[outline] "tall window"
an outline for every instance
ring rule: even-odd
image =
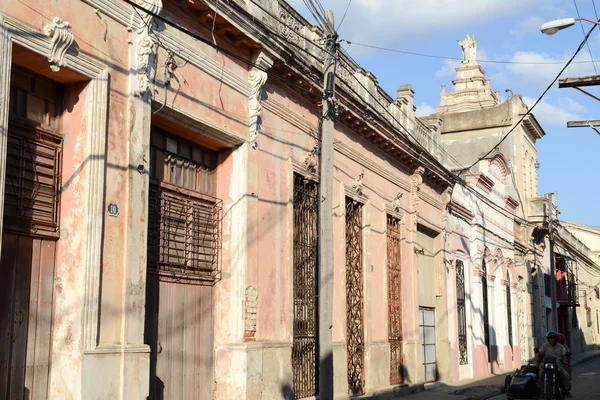
[[[551,297],[551,278],[549,274],[544,274],[544,281],[545,295],[549,297]]]
[[[507,273],[506,297],[507,311],[507,316],[508,342],[511,347],[513,347],[513,339],[512,314],[511,291],[511,286],[510,277]]]
[[[217,153],[153,128],[151,143],[150,175],[151,179],[149,198],[148,253],[149,271],[171,276],[182,277],[199,280],[203,283],[213,284],[220,276],[219,261],[221,245],[221,224],[222,202],[214,197],[215,188],[213,173],[217,165]]]
[[[459,355],[459,361],[460,365],[464,365],[468,364],[467,326],[466,317],[465,284],[464,264],[462,260],[456,260],[456,279],[457,301],[457,313],[458,333]]]
[[[294,389],[295,398],[302,398],[316,395],[318,386],[317,381],[318,361],[317,352],[317,275],[318,253],[318,184],[305,178],[299,174],[294,174],[294,193],[293,204],[294,208],[293,241],[293,276],[294,314],[292,364]]]
[[[487,272],[487,268],[485,258],[482,264],[482,270],[483,274],[481,278],[482,284],[482,292],[483,302],[482,306],[484,329],[484,341],[487,348],[488,354],[488,362],[491,361],[490,345],[489,328],[488,300],[488,295]]]
[[[387,256],[388,272],[388,312],[390,355],[390,384],[401,384],[403,379],[402,334],[402,307],[401,284],[401,239],[400,220],[391,216],[387,216]]]
[[[363,272],[362,209],[362,205],[347,196],[346,201],[346,308],[347,374],[349,390],[352,395],[360,395],[364,393],[364,353],[365,349],[364,336],[364,307],[363,284]]]

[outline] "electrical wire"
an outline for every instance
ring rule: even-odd
[[[339,31],[343,23],[344,22],[348,12],[352,3],[352,0],[349,0],[348,4],[341,20],[341,21],[338,26],[337,29]]]
[[[582,18],[581,17],[577,4],[576,0],[573,0],[574,6],[575,7],[578,18]],[[589,44],[586,40],[586,44],[590,55],[590,60],[594,60],[591,49]],[[580,25],[582,33],[585,38],[585,30],[583,25],[583,21],[579,20]],[[598,71],[597,67],[595,63],[593,63],[593,66],[596,73],[596,75],[598,75]],[[598,19],[597,15],[596,18]]]
[[[462,58],[454,57],[442,56],[430,54],[406,51],[362,43],[352,42],[345,40],[345,42],[358,46],[380,50],[408,55],[431,58],[437,59],[450,60],[462,61]],[[530,62],[524,61],[491,60],[477,60],[478,63],[499,64],[509,64],[532,65],[561,65],[565,63],[565,61]],[[600,60],[592,60],[590,61],[573,61],[572,64],[582,64],[599,62]]]
[[[596,27],[597,25],[594,24],[578,47],[574,54],[548,86],[541,95],[529,109],[523,114],[521,118],[502,138],[502,139],[485,154],[481,157],[480,157],[465,170],[469,170],[479,162],[484,159],[489,155],[508,138],[508,137],[523,121],[526,117],[530,115],[535,107],[539,104],[546,94],[552,87],[566,69],[572,63],[574,59],[580,52],[587,42],[589,37]]]
[[[126,3],[137,9],[142,11],[147,14],[173,28],[223,53],[256,69],[267,73],[271,76],[287,84],[311,95],[315,95],[315,92],[293,82],[292,82],[285,78],[275,74],[269,71],[265,68],[252,62],[221,46],[217,45],[206,39],[162,17],[155,13],[150,12],[141,6],[131,0],[122,0]]]
[[[197,40],[210,46],[232,57],[264,72],[268,72],[266,69],[251,62],[226,49],[223,48],[177,25],[154,13],[152,13],[130,0],[122,0],[132,6],[137,10],[141,10],[147,14],[152,16],[156,19],[192,37]],[[376,101],[398,124],[414,141],[423,151],[429,154],[429,151],[422,146],[418,141],[387,109],[377,100]],[[272,73],[268,73],[272,76],[292,86],[309,93],[313,94],[315,93],[282,77]],[[461,184],[481,198],[484,199],[481,194],[467,184],[464,180]],[[353,74],[352,75],[363,89],[368,90]],[[501,212],[507,212],[518,219],[523,219],[514,214],[504,209]],[[440,167],[446,169],[441,165],[433,165],[429,163],[428,167]],[[439,147],[444,152],[451,157],[453,157],[441,147]],[[355,95],[356,95],[360,98],[359,94],[351,88]],[[394,142],[397,142],[397,139],[393,138],[388,138]],[[455,176],[448,170],[448,174]],[[460,176],[456,178],[460,180]],[[433,143],[438,144],[436,142],[432,141]],[[351,58],[348,54],[347,56]]]

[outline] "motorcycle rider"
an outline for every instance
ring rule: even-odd
[[[558,343],[558,334],[553,331],[549,331],[546,336],[547,340],[538,350],[538,364],[542,364],[539,368],[538,388],[542,389],[545,381],[545,371],[543,367],[543,360],[544,356],[553,356],[557,358],[557,360],[564,362],[568,361],[567,350],[562,344]],[[569,374],[562,365],[558,365],[558,373],[559,373],[563,388],[565,389],[565,396],[572,397],[570,393],[571,387],[571,382]]]
[[[566,337],[562,333],[558,333],[557,338],[558,342],[564,346],[567,351],[567,355],[568,361],[566,361],[564,367],[565,369],[569,374],[572,379],[572,373],[571,356],[571,352],[569,348],[566,343]]]

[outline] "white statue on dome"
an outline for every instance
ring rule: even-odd
[[[472,64],[476,63],[476,58],[477,44],[475,40],[467,34],[465,39],[461,41],[457,40],[458,44],[461,46],[463,59],[462,64]]]

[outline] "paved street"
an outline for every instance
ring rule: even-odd
[[[576,367],[573,372],[573,391],[572,389],[573,399],[580,400],[596,400],[600,399],[600,386],[599,382],[600,376],[600,358],[596,358],[596,359]],[[506,399],[505,395],[499,395],[501,396],[494,397],[493,400]]]

